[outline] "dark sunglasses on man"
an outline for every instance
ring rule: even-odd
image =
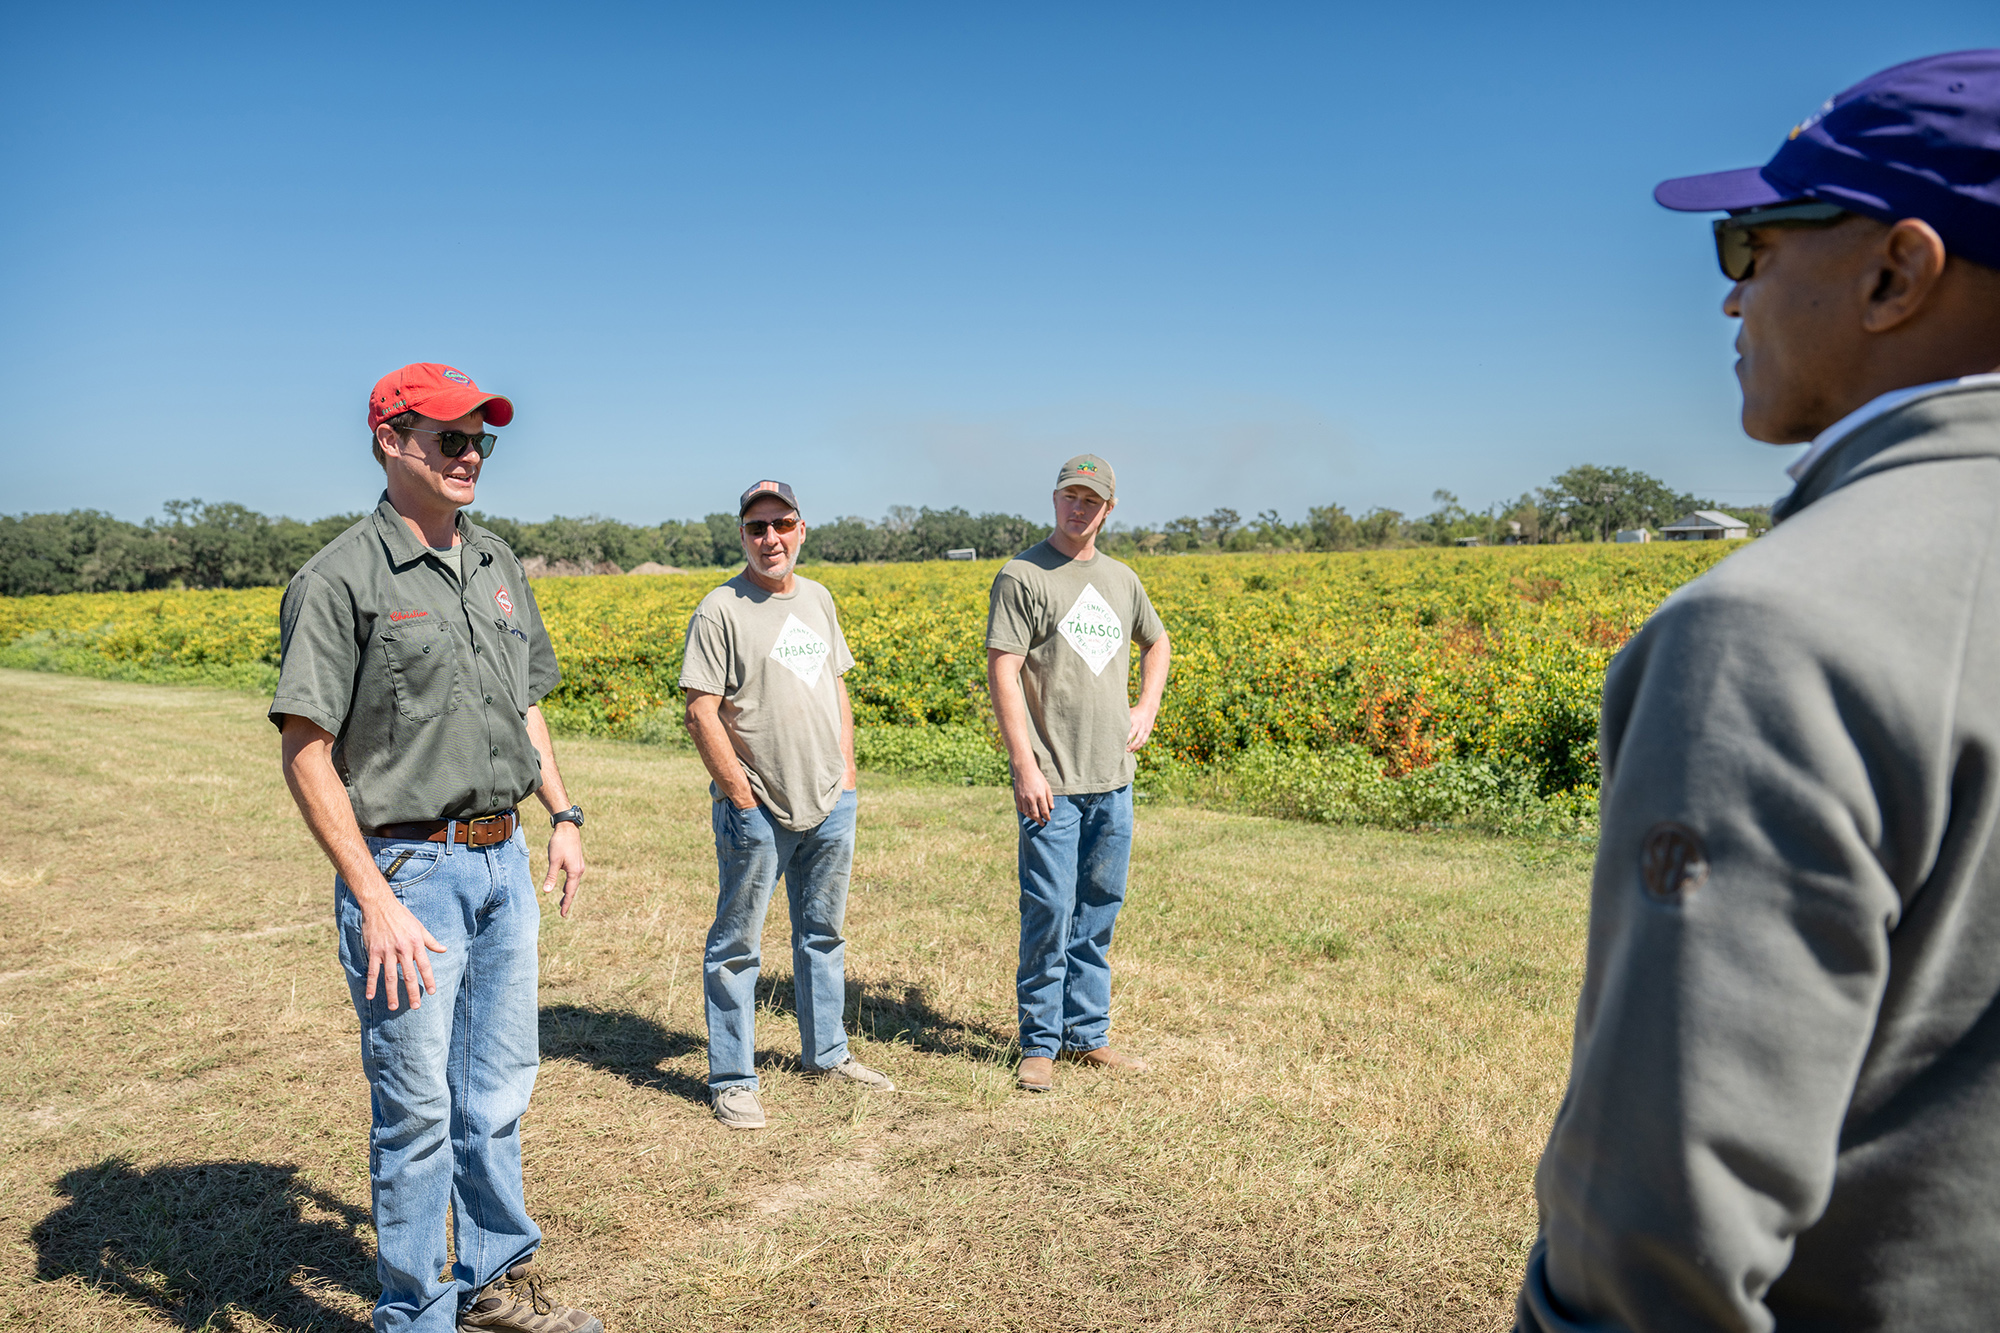
[[[440,453],[447,458],[459,458],[468,447],[476,448],[480,459],[489,458],[499,437],[491,433],[469,433],[453,430],[439,431],[412,426],[399,428],[407,431],[432,434],[438,438]]]
[[[754,539],[763,537],[767,530],[772,530],[781,535],[790,533],[798,526],[801,520],[795,515],[769,520],[749,520],[741,523],[741,529],[748,536]]]
[[[1742,282],[1752,275],[1755,257],[1750,235],[1753,230],[1773,226],[1828,226],[1847,216],[1847,210],[1837,204],[1810,202],[1749,209],[1713,221],[1718,258],[1723,273],[1733,282]]]

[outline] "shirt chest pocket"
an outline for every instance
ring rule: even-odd
[[[524,635],[505,620],[495,619],[495,625],[498,648],[498,672],[518,712],[524,716],[530,700],[529,681],[530,654],[528,641]]]
[[[457,650],[455,640],[444,622],[419,627],[391,629],[382,635],[382,644],[400,715],[416,722],[434,719],[456,707]]]

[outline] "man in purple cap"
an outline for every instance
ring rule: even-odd
[[[1987,1328],[2000,1319],[2000,669],[2000,49],[1938,56],[1892,68],[1835,97],[1795,130],[1764,168],[1670,181],[1655,192],[1665,207],[1726,212],[1713,225],[1737,336],[1745,431],[1771,444],[1809,443],[1772,533],[1670,598],[1613,663],[1604,690],[1602,826],[1570,1085],[1536,1176],[1542,1221],[1516,1311],[1519,1330]]]

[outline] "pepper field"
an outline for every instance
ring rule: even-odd
[[[1134,562],[1175,642],[1173,677],[1143,772],[1154,775],[1208,771],[1260,750],[1308,754],[1360,747],[1392,780],[1456,756],[1529,776],[1540,795],[1589,794],[1595,787],[1595,733],[1602,673],[1611,656],[1670,591],[1712,566],[1734,543],[1657,546],[1585,546],[1149,558]],[[910,727],[963,735],[987,727],[983,638],[986,593],[999,561],[807,567],[835,596],[857,665],[848,678],[859,724],[880,738]],[[97,594],[0,600],[0,664],[130,680],[270,686],[278,664],[277,588],[239,591]],[[535,586],[565,677],[544,708],[559,731],[616,738],[676,737],[683,629],[694,606],[725,572],[678,575],[543,579]]]

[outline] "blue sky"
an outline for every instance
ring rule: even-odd
[[[409,360],[449,361],[519,408],[481,482],[480,509],[527,518],[595,512],[638,522],[703,515],[765,474],[793,481],[809,519],[921,504],[1040,513],[1061,459],[1094,448],[1119,468],[1124,521],[1333,503],[1424,512],[1440,486],[1474,508],[1514,496],[1580,461],[1633,466],[1727,503],[1769,501],[1791,456],[1740,434],[1721,279],[1703,220],[1658,210],[1649,191],[1663,177],[1759,163],[1821,99],[1883,66],[1934,51],[2000,44],[2000,9],[1948,0],[1920,5],[1074,5],[8,6],[0,36],[0,513],[90,507],[142,519],[170,498],[230,499],[297,518],[368,507],[381,483],[366,448],[365,394],[378,375]]]

